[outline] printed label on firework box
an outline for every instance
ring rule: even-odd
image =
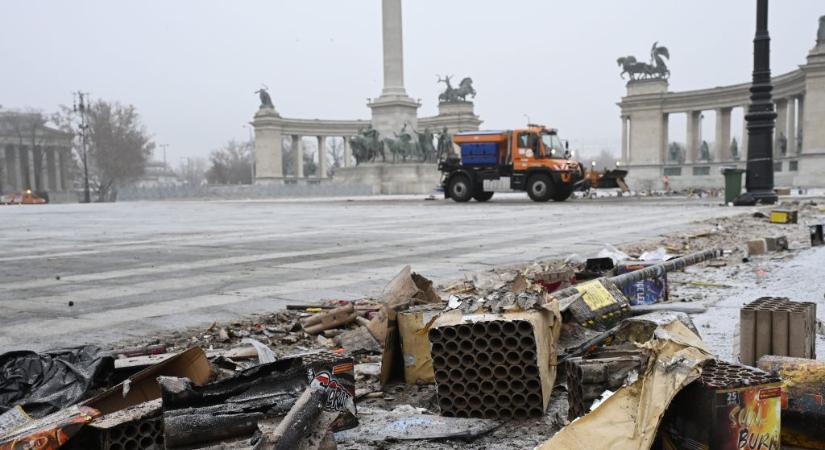
[[[715,403],[715,424],[713,440],[719,445],[713,448],[725,449],[750,449],[779,450],[781,428],[780,424],[781,408],[781,384],[774,384],[716,392]]]

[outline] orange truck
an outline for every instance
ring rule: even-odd
[[[584,188],[587,183],[583,166],[571,158],[566,144],[561,141],[556,130],[539,125],[530,124],[527,128],[502,131],[477,131],[457,133],[453,138],[454,144],[460,148],[460,155],[450,155],[439,164],[445,198],[451,198],[457,202],[466,202],[472,199],[483,202],[491,199],[495,191],[526,191],[533,201],[545,202],[551,199],[558,202],[567,200],[575,190]]]

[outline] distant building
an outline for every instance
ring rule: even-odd
[[[0,194],[19,192],[29,189],[46,197],[52,202],[69,202],[78,200],[73,191],[73,183],[71,178],[72,150],[73,135],[42,124],[41,115],[35,113],[13,112],[0,112]]]
[[[135,181],[133,185],[140,188],[147,188],[165,186],[177,186],[183,184],[175,172],[170,169],[167,164],[162,161],[149,161],[146,165],[144,175]]]

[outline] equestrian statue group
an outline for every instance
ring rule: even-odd
[[[669,52],[667,48],[663,46],[659,46],[657,41],[652,46],[650,54],[650,62],[648,63],[637,61],[634,56],[627,56],[618,58],[617,63],[622,69],[621,76],[624,80],[624,74],[628,74],[630,80],[659,79],[669,79],[670,73],[664,60],[670,58]]]
[[[379,132],[370,125],[361,129],[350,141],[356,164],[360,164],[368,162],[377,162],[380,156],[380,162],[436,162],[444,155],[451,150],[451,137],[445,127],[438,135],[437,141],[435,135],[429,128],[425,128],[423,132],[417,132],[405,123],[400,132],[396,132],[394,138],[388,137],[381,137]]]

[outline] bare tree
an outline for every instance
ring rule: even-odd
[[[238,142],[230,139],[222,148],[213,151],[210,155],[210,160],[211,166],[205,173],[208,184],[252,184],[252,161],[251,142]]]
[[[87,146],[90,180],[90,184],[97,193],[98,201],[115,201],[117,197],[117,188],[142,176],[155,147],[134,106],[100,100],[89,105],[86,112],[89,126],[87,140]],[[61,112],[56,115],[55,121],[64,129],[73,130],[77,114],[67,107],[61,107]],[[76,148],[78,158],[82,160],[80,149]]]

